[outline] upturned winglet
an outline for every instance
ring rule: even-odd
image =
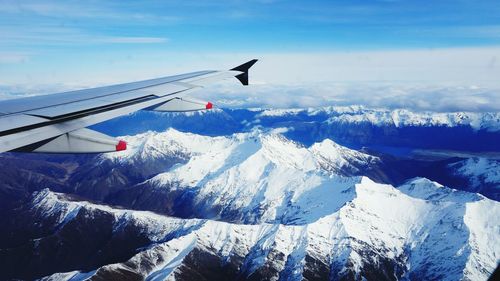
[[[258,61],[257,59],[253,59],[243,64],[231,69],[231,70],[243,72],[243,73],[236,76],[235,77],[240,81],[242,85],[248,85],[249,80],[248,76],[248,72],[251,67]]]

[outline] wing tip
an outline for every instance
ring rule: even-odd
[[[249,69],[259,60],[257,59],[252,59],[252,60],[233,68],[231,70],[243,72],[244,73],[235,76],[241,83],[243,85],[248,85],[248,75]]]
[[[259,60],[257,59],[253,59],[249,61],[231,69],[232,70],[244,72],[246,72]]]

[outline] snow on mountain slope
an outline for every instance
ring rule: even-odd
[[[102,266],[87,273],[77,271],[49,276],[41,280],[70,280],[74,277],[91,276],[95,278],[134,276],[148,280],[187,280],[202,276],[209,279],[216,279],[221,276],[228,278],[252,278],[272,280],[295,280],[320,278],[324,279],[345,277],[394,280],[399,279],[424,280],[436,279],[443,280],[485,280],[493,271],[500,260],[500,225],[496,219],[500,213],[500,203],[490,200],[479,195],[454,190],[419,177],[396,189],[389,185],[378,184],[362,176],[352,186],[354,197],[336,200],[344,201],[341,207],[324,215],[316,221],[301,225],[264,224],[250,225],[233,224],[211,220],[181,219],[158,215],[148,212],[116,209],[91,203],[70,201],[63,195],[44,190],[33,198],[33,207],[38,214],[57,216],[58,233],[64,232],[64,228],[74,217],[71,213],[81,208],[98,212],[110,213],[114,217],[113,230],[132,225],[141,229],[151,241],[150,246],[140,249],[128,261]],[[322,197],[338,197],[337,193],[325,190]]]
[[[209,143],[219,148],[227,146],[229,142],[225,137],[219,137],[211,138],[189,133],[183,133],[173,129],[170,129],[165,132],[160,133],[150,131],[145,133],[132,136],[124,136],[119,138],[126,141],[128,145],[128,149],[120,152],[105,154],[101,155],[106,159],[112,159],[116,161],[130,161],[134,162],[138,159],[154,159],[172,155],[173,154],[181,154],[190,156],[206,151],[205,146]]]
[[[494,201],[486,200],[481,196],[476,194],[458,191],[443,186],[425,179],[417,179],[399,188],[402,192],[411,196],[425,200],[428,204],[437,205],[439,208],[434,208],[425,215],[426,229],[415,233],[417,239],[422,239],[422,245],[411,249],[410,265],[417,271],[409,276],[412,277],[429,276],[433,279],[444,279],[453,280],[452,276],[458,276],[462,274],[467,278],[474,280],[473,276],[477,276],[478,272],[485,271],[483,267],[473,264],[480,261],[473,258],[479,258],[473,254],[481,251],[492,252],[480,258],[486,258],[485,264],[493,264],[498,263],[499,249],[495,246],[498,242],[498,237],[489,237],[485,240],[490,242],[493,247],[489,249],[477,245],[477,236],[473,234],[479,230],[484,231],[499,232],[500,226],[490,214],[476,212],[474,205],[489,206]],[[485,219],[493,219],[490,224],[483,224]],[[497,207],[492,207],[492,212],[498,212]],[[442,267],[446,267],[446,272],[439,272]],[[447,241],[453,241],[453,243],[443,243],[443,239]],[[450,260],[451,255],[454,259]]]
[[[393,125],[397,127],[412,126],[444,126],[448,127],[463,126],[469,126],[477,130],[484,129],[491,131],[500,131],[500,115],[496,113],[473,113],[467,112],[445,113],[432,113],[428,112],[420,113],[416,113],[406,110],[396,110],[390,111],[380,110],[373,110],[362,114],[344,114],[330,118],[329,121],[334,123],[334,121],[351,123],[368,122],[374,125]]]
[[[232,221],[251,223],[279,221],[288,224],[301,224],[313,221],[325,214],[336,210],[342,206],[343,199],[350,198],[354,195],[351,188],[358,179],[337,177],[332,175],[343,175],[346,170],[349,174],[360,172],[361,168],[379,160],[375,157],[343,147],[327,140],[308,148],[288,140],[279,134],[265,134],[259,131],[248,133],[236,134],[229,137],[204,137],[170,130],[152,135],[141,135],[136,138],[152,138],[151,142],[169,142],[170,138],[181,139],[175,145],[186,147],[186,151],[192,151],[190,160],[183,164],[178,164],[167,172],[162,173],[145,182],[152,188],[167,188],[170,192],[177,188],[191,191],[195,195],[194,202],[197,210],[204,210],[213,217],[217,217]],[[135,157],[134,153],[143,154],[145,150],[137,150],[125,155],[123,162]],[[324,192],[331,192],[338,196],[324,198],[320,195]],[[136,139],[130,138],[132,144],[141,142]],[[343,198],[340,201],[331,198]]]
[[[500,170],[498,169],[500,165],[500,160],[496,159],[491,159],[479,157],[475,157],[452,164],[449,166],[457,171],[454,173],[470,178],[470,181],[473,186],[478,187],[482,184],[496,184],[500,189]]]
[[[355,173],[360,172],[359,167],[377,163],[380,163],[380,158],[347,148],[337,144],[329,139],[326,139],[322,142],[313,144],[310,148],[310,150],[315,156],[319,164],[323,169],[336,172],[338,174],[343,174],[343,171],[347,170],[351,173]]]
[[[493,199],[500,198],[500,160],[498,159],[479,157],[474,157],[456,162],[448,165],[448,169],[453,175],[465,179],[468,183],[468,190],[474,192],[479,192]]]
[[[378,162],[379,158],[341,146],[328,139],[307,148],[278,134],[256,130],[224,137],[209,137],[169,130],[163,133],[152,133],[124,137],[133,147],[118,158],[112,154],[101,155],[99,159],[133,166],[151,157],[161,167],[162,159],[184,154],[184,160],[171,167],[155,169],[163,172],[123,192],[163,190],[167,195],[181,191],[183,195],[174,199],[179,205],[194,200],[188,207],[193,213],[183,219],[142,211],[122,209],[87,202],[45,189],[34,196],[31,207],[37,225],[54,224],[52,234],[29,241],[27,257],[42,257],[46,255],[35,255],[62,239],[62,252],[83,251],[65,248],[68,232],[75,241],[93,239],[92,234],[79,232],[80,226],[89,225],[110,230],[109,239],[94,257],[105,251],[116,252],[112,245],[122,248],[131,247],[119,258],[86,269],[60,265],[56,273],[43,280],[79,280],[91,277],[97,279],[193,280],[203,277],[211,280],[230,279],[285,280],[340,279],[397,280],[486,280],[500,261],[500,225],[496,219],[500,214],[500,204],[477,194],[454,190],[423,178],[415,178],[398,187],[376,183],[364,176],[346,176]],[[12,260],[7,252],[0,251],[0,259]],[[130,236],[131,244],[122,239]]]
[[[447,113],[425,112],[414,112],[403,109],[399,109],[391,110],[379,108],[368,108],[361,106],[332,106],[331,107],[300,109],[271,109],[263,110],[257,117],[265,118],[266,117],[278,117],[304,114],[313,116],[322,114],[330,116],[328,122],[354,123],[367,122],[376,126],[388,125],[397,127],[412,126],[444,126],[448,127],[461,126],[469,126],[477,130],[482,129],[494,132],[500,131],[500,114],[496,112],[481,113],[471,112],[453,112]]]

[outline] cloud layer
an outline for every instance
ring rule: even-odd
[[[193,94],[196,98],[210,100],[223,107],[310,107],[330,105],[362,105],[370,107],[405,108],[413,110],[448,111],[500,111],[500,66],[497,61],[500,57],[500,47],[483,48],[458,48],[385,51],[334,52],[322,53],[228,53],[221,54],[152,52],[146,55],[128,56],[121,53],[122,59],[108,60],[103,53],[101,68],[93,68],[82,55],[75,62],[67,61],[68,66],[74,63],[80,68],[56,68],[49,71],[44,68],[33,68],[23,76],[12,70],[1,77],[5,82],[0,82],[0,92],[7,94],[38,94],[133,81],[211,68],[228,69],[251,58],[259,58],[259,62],[251,69],[250,78],[251,86],[242,87],[235,80],[211,86]],[[9,74],[25,78],[9,83]],[[26,58],[15,53],[12,62]]]
[[[500,112],[500,88],[490,88],[474,86],[446,86],[412,85],[392,83],[304,83],[291,85],[279,84],[259,84],[246,87],[238,86],[236,81],[214,85],[194,92],[190,96],[200,99],[213,102],[217,107],[246,108],[250,107],[273,108],[290,108],[361,105],[366,107],[394,109],[408,109],[414,111],[455,112],[459,111],[478,112]],[[44,85],[42,86],[0,86],[0,100],[3,99],[59,92],[81,88],[73,85]]]
[[[500,88],[495,89],[480,87],[413,85],[377,83],[354,84],[338,83],[316,83],[314,84],[278,85],[256,85],[249,88],[239,89],[231,87],[210,88],[198,95],[209,100],[222,107],[262,107],[269,108],[317,107],[335,105],[362,105],[368,107],[395,109],[408,109],[416,111],[454,112],[459,111],[482,112],[500,112]]]

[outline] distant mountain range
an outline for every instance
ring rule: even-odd
[[[453,113],[447,114],[416,113],[348,107],[336,108],[281,110],[217,110],[213,112],[182,114],[161,114],[142,112],[95,126],[105,133],[124,135],[130,149],[118,153],[95,155],[41,155],[8,153],[0,155],[0,265],[0,279],[87,280],[286,280],[486,280],[499,264],[500,250],[499,224],[500,206],[500,175],[498,114]],[[417,133],[432,134],[427,137],[406,138]],[[447,146],[440,142],[447,139],[455,142]],[[378,138],[376,146],[368,144]],[[417,150],[430,152],[417,154]]]
[[[414,149],[440,149],[476,152],[500,151],[500,113],[482,113],[460,112],[448,113],[414,112],[406,110],[391,110],[366,108],[361,106],[334,107],[299,109],[218,109],[206,112],[182,113],[160,113],[143,111],[94,126],[94,128],[115,135],[133,135],[150,130],[161,131],[172,128],[182,131],[212,136],[230,135],[234,133],[248,132],[256,128],[273,129],[280,128],[287,131],[282,133],[288,138],[308,146],[326,139],[330,139],[342,145],[357,149],[367,147],[386,150],[392,153],[399,153]]]

